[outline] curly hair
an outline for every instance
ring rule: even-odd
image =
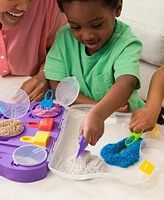
[[[63,5],[64,2],[70,3],[74,1],[83,1],[84,2],[95,1],[97,0],[57,0],[58,5],[61,11],[64,12]],[[116,7],[118,4],[120,0],[101,0],[104,5],[110,6],[114,8],[116,8]]]

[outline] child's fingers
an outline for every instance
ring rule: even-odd
[[[141,118],[142,117],[138,115],[137,112],[133,112],[130,119],[130,124],[134,123],[135,121],[139,121]]]
[[[91,145],[93,146],[97,143],[97,139],[96,134],[92,132],[87,128],[86,127],[83,131],[84,136],[85,140],[85,142],[86,142]]]
[[[89,128],[83,128],[85,129],[81,129],[79,132],[78,140],[79,138],[80,140],[81,135],[84,134],[84,138],[86,143],[91,144],[93,147],[97,142],[97,136],[96,138],[95,134],[91,133],[88,129]]]
[[[79,140],[83,133],[83,129],[80,129],[79,131],[78,140]]]
[[[136,127],[135,125],[131,124],[129,127],[130,131],[133,132]]]
[[[92,134],[91,137],[91,143],[89,143],[93,146],[96,145],[97,141],[97,137],[95,135],[97,134]]]
[[[141,123],[137,120],[138,121],[134,120],[131,120],[129,124],[129,128],[132,133],[133,131],[136,132],[140,132],[142,129],[143,131]]]
[[[91,139],[91,134],[88,129],[89,128],[84,128],[83,131],[84,136],[85,140],[86,143],[91,144],[92,138]]]
[[[135,116],[134,117],[132,116],[129,123],[129,128],[131,131],[135,131],[133,130],[135,129],[139,130],[137,129],[141,128],[141,130],[138,131],[138,132],[144,129],[142,129],[142,124],[143,122],[142,123],[142,118],[139,118]]]
[[[147,122],[141,122],[137,124],[134,124],[134,123],[129,126],[130,130],[136,132],[136,133],[141,131],[144,130],[144,132],[149,131],[153,129],[153,126],[149,126],[151,125]]]
[[[143,130],[143,126],[141,125],[139,125],[135,127],[134,126],[133,131],[137,133]]]

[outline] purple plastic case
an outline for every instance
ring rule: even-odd
[[[27,167],[19,165],[14,165],[12,155],[15,149],[23,145],[24,145],[28,144],[20,141],[20,137],[25,136],[35,136],[35,135],[38,130],[42,131],[37,128],[31,128],[27,126],[26,127],[26,123],[30,121],[38,122],[42,119],[41,118],[33,115],[32,109],[39,103],[37,102],[33,103],[31,103],[30,108],[26,115],[20,119],[24,125],[24,131],[20,134],[14,137],[10,137],[5,140],[0,139],[0,175],[8,179],[18,182],[32,182],[40,180],[46,177],[48,172],[48,164],[47,160],[41,164],[40,165]],[[63,116],[66,111],[66,110],[62,105],[61,108],[61,114],[55,117],[55,122],[52,131],[50,132],[50,136],[46,149],[49,155],[51,148],[55,143],[61,130],[61,126],[64,120]],[[0,120],[7,119],[2,115],[0,115]]]

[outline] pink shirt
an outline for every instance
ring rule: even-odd
[[[51,46],[55,39],[56,33],[60,28],[62,26],[67,23],[65,16],[60,11],[57,4],[56,0],[32,0],[32,4],[30,9],[25,13],[23,18],[19,24],[13,28],[7,28],[3,26],[0,32],[0,75],[5,76],[9,74],[16,75],[35,75],[39,71],[41,63],[45,60],[46,54],[46,48]]]

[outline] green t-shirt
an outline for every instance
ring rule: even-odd
[[[47,56],[45,66],[45,74],[47,79],[52,80],[60,81],[66,77],[71,76],[75,76],[80,84],[80,92],[86,96],[96,101],[100,101],[105,95],[118,77],[127,74],[135,76],[138,80],[136,87],[134,91],[129,100],[131,112],[138,108],[140,99],[139,98],[136,90],[140,88],[139,65],[139,61],[140,55],[142,48],[142,44],[132,33],[129,26],[120,21],[116,20],[115,24],[115,28],[114,32],[112,36],[104,46],[97,52],[93,56],[88,56],[85,51],[85,46],[77,41],[73,36],[69,24],[62,27],[57,34],[56,39]]]

